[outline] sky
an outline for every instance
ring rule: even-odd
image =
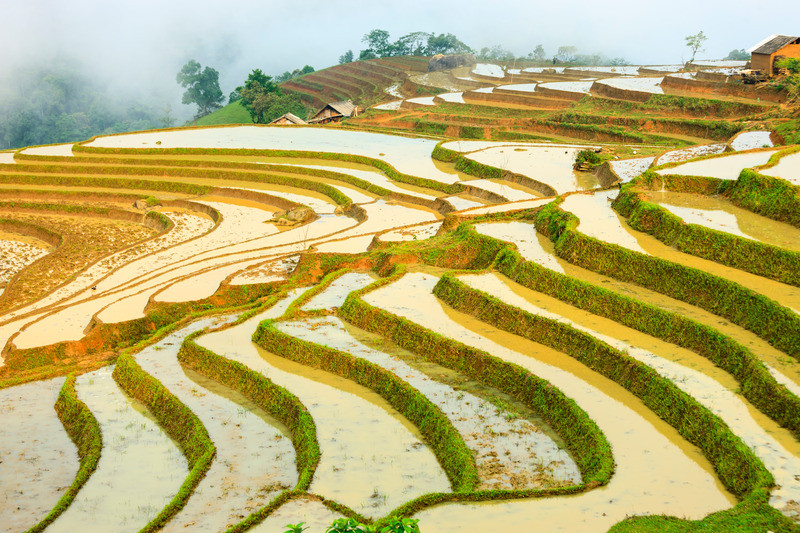
[[[180,106],[181,88],[175,83],[175,74],[189,58],[219,70],[221,87],[225,95],[242,83],[251,69],[258,68],[273,76],[309,64],[317,70],[336,64],[340,55],[350,49],[358,56],[364,34],[373,29],[387,30],[393,40],[412,31],[452,33],[474,49],[499,45],[523,57],[541,43],[549,57],[561,46],[574,45],[580,53],[622,57],[634,64],[676,64],[689,58],[684,38],[702,30],[709,40],[697,59],[719,59],[733,49],[748,48],[771,34],[800,35],[800,1],[776,0],[763,7],[756,2],[679,0],[665,2],[597,0],[505,0],[477,1],[473,0],[413,2],[286,0],[238,0],[232,3],[202,0],[0,0],[0,80],[5,80],[17,66],[45,60],[76,59],[95,78],[122,92],[174,102],[173,109],[191,112],[190,106]]]

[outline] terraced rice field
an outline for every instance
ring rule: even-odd
[[[796,531],[800,522],[800,217],[796,148],[764,145],[769,135],[718,128],[714,138],[691,135],[709,128],[658,104],[639,101],[635,119],[611,112],[620,102],[589,94],[594,81],[579,81],[575,73],[520,68],[515,76],[545,76],[541,87],[580,93],[575,101],[518,87],[479,93],[501,98],[544,98],[572,107],[570,112],[492,101],[426,96],[426,107],[383,108],[346,126],[281,128],[256,126],[176,129],[100,137],[76,144],[26,149],[0,159],[0,288],[0,415],[0,531],[105,531],[282,531],[301,521],[319,533],[339,517],[384,527],[394,517],[413,517],[425,533],[444,531]],[[410,98],[386,64],[378,60],[318,75],[314,83],[367,94],[371,86]],[[390,126],[405,121],[429,136],[378,134],[352,125]],[[598,151],[607,162],[594,173],[573,169],[581,150]],[[655,144],[645,144],[638,120],[669,126]],[[660,78],[616,78],[616,88],[654,87]],[[480,66],[474,75],[504,77],[504,71]],[[733,102],[730,121],[754,108]],[[531,139],[533,127],[547,130],[552,139]]]

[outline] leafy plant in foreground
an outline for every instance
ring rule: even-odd
[[[283,533],[301,533],[309,528],[303,524],[306,522],[300,522],[296,524],[287,524],[285,527],[288,529]]]
[[[421,533],[418,525],[419,519],[391,517],[385,526],[381,526],[379,530],[377,526],[364,526],[358,523],[355,519],[349,518],[343,518],[337,519],[327,528],[326,533]]]

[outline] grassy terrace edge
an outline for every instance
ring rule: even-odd
[[[462,190],[458,183],[448,184],[399,172],[390,164],[382,160],[360,155],[331,152],[269,149],[234,149],[212,148],[166,148],[162,149],[144,148],[104,148],[87,146],[99,137],[93,138],[73,146],[73,151],[78,152],[100,154],[139,154],[152,155],[156,154],[183,155],[231,155],[302,158],[343,161],[371,166],[385,173],[390,179],[408,184],[452,194],[458,193]]]
[[[626,185],[612,204],[612,208],[625,217],[632,228],[652,235],[662,242],[680,251],[784,283],[800,287],[800,253],[719,231],[695,224],[688,224],[679,217],[657,204],[648,201],[645,196],[632,190],[632,186]]]
[[[576,403],[550,384],[518,366],[435,333],[412,322],[367,304],[361,296],[393,282],[406,273],[400,265],[392,275],[385,277],[362,289],[351,293],[338,311],[339,316],[355,326],[380,335],[427,360],[462,373],[511,395],[540,414],[566,442],[582,474],[583,484],[575,486],[551,489],[465,491],[460,493],[434,493],[422,496],[405,504],[392,512],[389,516],[408,516],[426,507],[444,502],[540,497],[578,493],[607,483],[614,471],[614,463],[609,444],[598,427]]]
[[[35,525],[26,531],[26,533],[38,533],[45,530],[52,523],[69,507],[80,490],[88,480],[97,467],[102,451],[102,435],[98,422],[85,403],[78,398],[75,387],[76,377],[72,373],[66,379],[60,391],[55,405],[55,409],[67,433],[78,449],[79,463],[79,468],[73,481],[48,515]]]
[[[65,163],[71,166],[61,168],[79,167],[84,172],[94,173],[98,171],[126,173],[140,171],[129,171],[119,165],[143,168],[156,169],[162,173],[175,169],[194,168],[208,168],[228,170],[241,170],[258,172],[262,174],[266,171],[303,175],[346,183],[366,192],[396,200],[417,204],[436,210],[444,214],[453,210],[452,206],[440,199],[430,200],[408,193],[393,191],[346,173],[300,166],[212,160],[153,159],[93,156],[77,156],[73,158],[67,158],[55,156],[41,156],[27,155],[21,159],[52,163]],[[244,178],[241,173],[237,173],[235,178],[227,178],[226,175],[204,171],[203,177],[219,177],[223,179],[239,179],[253,181],[253,178]],[[43,165],[24,165],[15,167],[32,173]],[[79,165],[92,165],[88,169]],[[296,187],[302,187],[302,181]],[[97,170],[91,167],[98,165]],[[180,175],[180,169],[175,175]]]
[[[307,409],[297,397],[284,388],[277,385],[260,373],[252,370],[240,363],[232,361],[197,344],[194,339],[204,334],[203,330],[192,334],[185,339],[178,353],[178,359],[181,364],[223,385],[239,392],[288,427],[295,451],[298,476],[298,482],[293,489],[282,492],[266,505],[250,515],[242,521],[228,528],[227,532],[236,532],[245,531],[262,521],[294,494],[302,493],[308,489],[320,459],[320,451],[316,433],[316,424]],[[266,306],[273,304],[278,298],[271,298]]]
[[[798,187],[782,179],[761,174],[751,169],[743,169],[736,181],[732,181],[709,177],[686,176],[673,174],[657,174],[650,169],[634,180],[636,185],[655,190],[663,188],[668,191],[705,194],[722,194],[735,205],[771,219],[800,228],[800,199],[798,199]]]
[[[579,221],[575,216],[561,211],[556,200],[537,212],[534,221],[537,229],[554,242],[556,255],[578,266],[619,280],[636,284],[709,311],[751,331],[775,347],[796,359],[800,359],[800,317],[776,302],[738,284],[703,271],[637,252],[587,236],[576,229]]]
[[[172,500],[146,525],[139,532],[146,533],[159,530],[184,507],[195,489],[207,472],[216,455],[216,449],[202,423],[192,411],[181,402],[159,381],[143,370],[129,353],[118,358],[112,376],[124,391],[144,404],[169,436],[177,442],[188,462],[189,474]]]
[[[640,398],[646,406],[672,426],[685,438],[700,449],[713,466],[723,484],[742,501],[732,510],[720,511],[718,515],[729,513],[733,516],[748,508],[756,507],[760,516],[767,519],[770,525],[783,529],[793,525],[790,520],[768,504],[769,491],[774,484],[774,479],[746,445],[732,433],[725,423],[667,379],[658,375],[656,371],[589,335],[559,322],[534,315],[466,285],[451,274],[445,274],[434,289],[434,294],[455,309],[473,316],[503,330],[561,351],[581,362],[591,369],[613,380]],[[638,517],[627,521],[648,520]]]
[[[372,363],[344,352],[293,337],[278,330],[270,319],[261,322],[253,336],[253,341],[272,353],[296,362],[336,374],[377,392],[395,408],[419,428],[449,478],[454,491],[459,492],[472,491],[479,482],[476,465],[470,452],[460,435],[441,410],[415,389],[394,374]]]

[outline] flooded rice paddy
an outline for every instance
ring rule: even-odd
[[[716,144],[700,145],[668,151],[657,158],[654,164],[659,165],[670,163],[676,163],[686,161],[700,156],[718,154],[723,153],[726,148],[725,144],[718,143]]]
[[[795,185],[800,185],[800,153],[794,153],[781,158],[776,166],[759,170],[760,173],[781,178]]]
[[[2,488],[0,495],[0,515],[2,519],[0,526],[4,531],[23,531],[35,525],[54,507],[74,478],[79,466],[77,450],[64,429],[55,411],[54,406],[64,379],[58,378],[0,390],[0,481]]]
[[[488,147],[464,155],[474,161],[526,176],[551,186],[559,194],[572,191],[590,189],[597,186],[596,178],[590,174],[573,171],[573,165],[578,152],[585,147],[547,146],[539,146],[525,147],[518,146]]]
[[[344,379],[294,363],[266,352],[252,342],[251,337],[261,319],[275,316],[275,312],[255,317],[236,326],[200,337],[198,343],[214,352],[244,364],[295,394],[311,413],[317,426],[317,435],[322,456],[310,488],[311,492],[342,503],[367,516],[378,517],[404,502],[428,492],[449,491],[449,482],[431,451],[421,440],[421,435],[398,413],[377,395]]]
[[[435,530],[457,520],[462,531],[478,531],[499,520],[507,527],[514,528],[533,521],[553,531],[603,531],[627,514],[656,513],[680,514],[689,517],[727,508],[732,500],[716,482],[708,466],[702,467],[696,462],[697,453],[689,451],[685,443],[671,441],[655,427],[660,425],[654,417],[645,418],[610,397],[595,385],[603,379],[592,379],[592,385],[569,371],[558,368],[563,357],[544,355],[548,350],[544,347],[534,352],[525,349],[525,354],[509,349],[466,327],[464,323],[473,324],[471,320],[445,310],[430,292],[438,279],[424,274],[408,274],[395,283],[365,296],[367,302],[409,319],[437,332],[458,338],[461,342],[488,351],[495,356],[520,365],[555,385],[580,404],[599,425],[611,443],[618,467],[609,485],[585,494],[563,498],[506,503],[502,505],[449,504],[422,511],[419,515],[423,524]],[[616,504],[611,507],[595,508],[591,502],[612,501]],[[680,475],[667,465],[680,465]],[[481,324],[482,329],[492,329]]]
[[[637,177],[653,165],[655,157],[643,157],[645,158],[640,158],[608,161],[611,168],[619,177],[623,183],[627,183]]]
[[[243,397],[191,371],[185,370],[178,364],[177,355],[182,339],[192,331],[209,326],[219,326],[220,322],[200,321],[169,336],[136,355],[136,360],[144,370],[157,379],[185,405],[199,417],[217,449],[216,458],[188,503],[173,519],[165,530],[170,531],[181,531],[187,528],[221,531],[242,520],[240,515],[253,513],[280,493],[296,485],[295,454],[287,429],[258,407]]]
[[[705,176],[728,180],[736,180],[743,169],[750,168],[766,164],[775,151],[760,151],[754,152],[729,155],[692,162],[684,163],[675,167],[655,171],[661,174],[672,174],[694,176]]]
[[[575,215],[580,220],[579,229],[582,233],[606,242],[619,245],[634,251],[646,253],[633,236],[625,228],[622,219],[611,207],[611,203],[619,191],[612,190],[599,192],[592,194],[574,194],[567,197],[561,205],[562,209]]]
[[[353,337],[338,318],[327,317],[281,324],[281,330],[295,337],[331,347],[370,361],[400,377],[441,409],[459,432],[475,457],[481,479],[481,489],[517,489],[575,484],[580,482],[580,474],[572,458],[538,427],[530,422],[481,398],[436,381],[408,364],[399,357],[365,346]]]
[[[291,430],[240,394],[178,364],[177,353],[188,334],[209,327],[195,342],[256,372],[296,396],[314,420],[321,456],[308,490],[294,495],[250,530],[270,533],[301,522],[322,533],[339,516],[335,503],[373,520],[424,494],[452,492],[451,482],[419,428],[372,390],[347,379],[285,359],[251,341],[260,321],[269,320],[285,335],[340,350],[385,369],[424,396],[449,420],[476,462],[480,489],[520,490],[570,486],[581,482],[581,474],[562,440],[536,412],[481,382],[430,362],[335,316],[349,294],[373,283],[396,262],[408,262],[410,273],[362,297],[369,304],[519,366],[557,387],[592,418],[609,441],[616,468],[608,484],[568,496],[439,504],[414,511],[423,532],[512,530],[603,531],[630,515],[662,514],[695,520],[736,505],[705,456],[625,389],[562,353],[509,333],[447,307],[431,293],[445,268],[421,265],[417,248],[440,260],[448,251],[452,220],[431,208],[381,197],[370,190],[305,172],[337,171],[428,203],[440,197],[457,209],[459,219],[491,215],[474,223],[477,233],[514,244],[524,260],[696,320],[745,346],[790,393],[800,395],[800,368],[793,359],[753,333],[701,309],[641,287],[584,270],[555,256],[553,243],[537,232],[531,220],[511,219],[503,213],[541,207],[552,201],[510,181],[469,178],[430,156],[437,141],[332,128],[273,128],[241,126],[141,133],[97,138],[90,146],[146,148],[202,147],[309,150],[364,155],[388,162],[399,171],[448,184],[458,182],[488,191],[483,198],[408,185],[365,165],[319,159],[213,156],[216,162],[254,161],[304,167],[299,176],[333,186],[359,206],[347,210],[317,191],[242,181],[224,182],[225,187],[265,192],[310,207],[315,216],[297,225],[278,225],[272,216],[281,208],[261,201],[204,195],[189,198],[204,207],[157,207],[173,227],[94,261],[42,298],[0,317],[0,346],[10,358],[19,348],[43,358],[24,370],[35,378],[39,365],[68,365],[78,371],[77,394],[99,421],[104,447],[97,469],[69,507],[46,531],[74,531],[91,522],[106,531],[139,531],[177,494],[188,473],[186,459],[147,409],[124,394],[111,377],[112,366],[86,371],[95,348],[83,342],[99,323],[125,329],[127,321],[184,303],[207,299],[195,310],[228,314],[185,321],[132,351],[137,362],[197,415],[217,449],[216,457],[185,505],[163,529],[223,531],[241,521],[299,483]],[[524,287],[492,271],[458,276],[462,282],[530,313],[570,325],[645,364],[720,417],[777,480],[768,502],[787,516],[800,517],[800,445],[794,435],[744,400],[737,380],[701,356]],[[565,198],[559,207],[579,218],[578,232],[728,279],[800,313],[800,289],[682,253],[631,227],[610,207],[617,190],[580,192],[598,188],[597,177],[571,169],[581,145],[468,140],[443,144],[473,160],[546,183]],[[73,480],[79,464],[76,451],[53,407],[63,377],[0,388],[0,530],[21,531],[47,515]],[[800,252],[800,230],[734,206],[722,198],[644,190],[646,197],[688,222]],[[608,161],[623,182],[630,182],[653,164],[682,163],[660,172],[736,179],[741,169],[762,166],[776,150],[747,152],[698,161],[692,158],[723,152],[725,143],[669,150],[661,155]],[[13,233],[0,235],[0,287],[50,247]],[[304,301],[296,315],[284,316],[291,303],[343,263],[350,269]],[[656,90],[660,78],[615,78],[598,82],[635,90]],[[759,148],[770,132],[747,132],[730,141],[735,151]],[[800,180],[796,153],[762,173]],[[237,312],[214,309],[228,291],[250,298]],[[72,156],[71,144],[27,149],[30,154]],[[562,90],[588,90],[594,80],[541,84]],[[238,314],[264,302],[270,304],[236,324]],[[533,90],[535,83],[498,87],[515,91]],[[436,96],[446,101],[464,101],[458,92]],[[0,375],[19,369],[19,360],[11,359]],[[196,182],[217,187],[218,180],[203,177]],[[108,364],[115,351],[98,354]]]
[[[78,377],[76,385],[78,395],[96,417],[102,434],[103,448],[97,469],[64,514],[48,527],[47,531],[69,532],[78,530],[90,523],[101,524],[110,531],[135,532],[143,528],[177,493],[188,473],[187,462],[177,445],[166,435],[143,405],[127,396],[117,385],[111,375],[113,368],[108,367]]]

